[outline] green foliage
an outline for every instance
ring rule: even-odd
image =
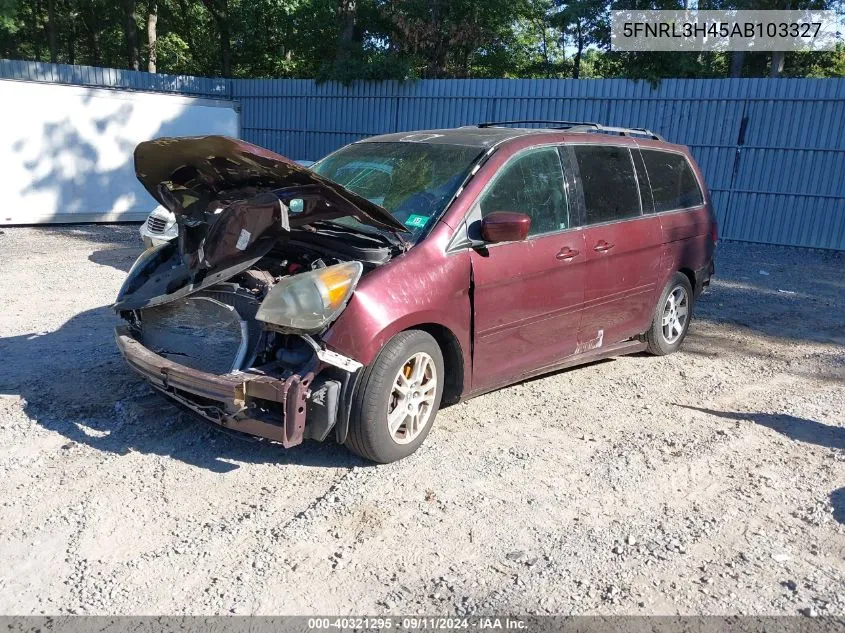
[[[556,6],[551,21],[559,30],[562,36],[574,50],[572,69],[572,78],[581,78],[583,54],[589,47],[594,46],[602,50],[607,50],[610,42],[610,5],[604,0],[556,0]]]
[[[126,43],[135,31],[138,66],[146,70],[150,47],[147,18],[155,13],[156,72],[164,73],[243,77],[295,77],[342,81],[428,78],[515,77],[625,77],[655,82],[668,77],[726,77],[732,72],[730,53],[623,53],[610,51],[610,9],[682,8],[687,0],[119,0],[0,0],[0,57],[7,58],[125,68],[132,66],[131,46]],[[834,52],[785,54],[783,77],[845,77],[845,46]],[[785,8],[794,6],[842,9],[843,0],[698,0],[699,8]],[[769,76],[772,54],[747,53],[733,66],[739,76]]]
[[[809,52],[801,52],[786,56],[783,76],[791,77],[809,77],[816,78],[845,77],[845,44],[839,44],[836,50],[815,53]]]

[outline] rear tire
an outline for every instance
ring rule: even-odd
[[[673,353],[678,350],[686,336],[692,316],[694,304],[693,291],[689,279],[682,273],[676,272],[668,282],[655,308],[651,327],[645,334],[648,352],[654,355],[660,356]]]
[[[364,369],[360,384],[353,398],[348,434],[345,444],[349,449],[368,460],[379,463],[388,463],[404,458],[416,451],[430,431],[440,404],[445,378],[443,357],[437,341],[428,333],[418,330],[409,330],[398,334],[387,343],[372,364]]]

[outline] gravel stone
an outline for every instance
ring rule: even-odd
[[[691,332],[681,352],[661,359],[639,354],[543,376],[442,410],[422,450],[404,461],[374,468],[332,443],[308,443],[291,450],[222,432],[166,401],[127,368],[114,347],[112,327],[120,322],[109,308],[141,246],[135,225],[4,229],[0,236],[0,540],[0,606],[4,614],[134,614],[423,613],[688,614],[845,615],[845,292],[842,285],[845,254],[731,243],[720,244],[713,287],[698,300]]]

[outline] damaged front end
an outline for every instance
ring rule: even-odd
[[[342,394],[350,390],[360,364],[324,348],[319,337],[346,307],[361,276],[406,249],[399,232],[405,230],[386,210],[270,151],[227,137],[160,139],[139,145],[135,153],[136,174],[149,192],[177,216],[179,239],[148,250],[139,257],[119,293],[114,308],[128,324],[116,328],[117,345],[128,364],[162,392],[218,425],[293,446],[307,437],[323,441],[337,422]],[[357,232],[330,222],[349,217],[378,230]],[[328,223],[326,229],[314,230],[315,224]]]

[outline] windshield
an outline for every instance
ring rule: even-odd
[[[445,208],[483,151],[482,148],[455,145],[408,142],[363,142],[347,146],[318,162],[312,167],[312,171],[337,183],[387,210],[411,232],[411,241],[416,241]],[[372,227],[365,227],[352,218],[343,218],[335,222],[363,230],[373,231]]]

